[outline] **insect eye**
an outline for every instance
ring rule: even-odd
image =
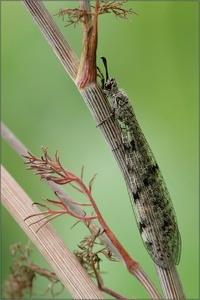
[[[112,78],[108,79],[105,85],[106,89],[109,90],[113,89],[116,85],[117,87],[116,83],[115,78],[110,77]]]

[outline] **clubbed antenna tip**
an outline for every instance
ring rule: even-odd
[[[106,82],[109,78],[107,65],[107,61],[105,57],[103,56],[101,56],[101,58],[103,62],[105,68],[106,74]]]

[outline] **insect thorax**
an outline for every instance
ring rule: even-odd
[[[104,90],[105,94],[107,94],[111,96],[112,95],[117,93],[119,89],[118,88],[117,82],[116,82],[115,78],[111,77],[112,78],[109,78],[106,82],[104,86]]]

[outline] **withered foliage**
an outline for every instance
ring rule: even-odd
[[[100,264],[102,260],[100,257],[101,254],[107,258],[109,260],[113,261],[117,261],[116,257],[113,254],[109,249],[108,247],[103,247],[101,243],[97,241],[96,240],[101,233],[99,229],[99,233],[95,235],[96,234],[92,234],[87,236],[82,240],[78,246],[80,250],[74,250],[74,253],[80,263],[85,269],[90,276],[95,276],[99,282],[100,278]]]
[[[126,1],[127,0],[124,1],[99,1],[99,8],[98,15],[106,14],[108,13],[112,13],[118,18],[129,20],[127,16],[131,14],[139,15],[137,13],[132,10],[132,8],[128,9],[123,8],[123,6]],[[63,8],[58,11],[55,15],[56,16],[62,16],[64,21],[64,16],[66,15],[68,16],[67,25],[64,26],[69,26],[73,24],[75,26],[79,23],[84,21],[83,17],[86,15],[94,15],[94,12],[79,8],[70,9],[68,8]],[[90,5],[92,6],[90,7],[94,9],[94,6]]]
[[[23,249],[20,243],[16,243],[10,247],[10,249],[13,261],[13,265],[10,269],[10,274],[8,278],[3,285],[2,289],[3,291],[3,295],[5,299],[19,299],[23,298],[27,294],[31,295],[34,294],[46,294],[50,290],[53,297],[61,293],[63,289],[63,285],[59,292],[55,293],[54,288],[55,284],[59,282],[59,280],[55,273],[48,270],[42,268],[34,264],[30,263],[30,257],[31,251],[29,243]],[[48,287],[45,292],[41,293],[36,293],[33,291],[34,279],[36,279],[36,275],[40,275],[45,277],[52,283]]]

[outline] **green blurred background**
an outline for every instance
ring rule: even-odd
[[[103,69],[99,56],[103,55],[107,57],[109,66],[110,76],[114,76],[130,97],[140,124],[161,168],[175,207],[182,239],[182,253],[178,270],[188,299],[198,299],[199,240],[198,227],[198,181],[198,11],[198,2],[182,1],[134,1],[130,1],[125,5],[134,9],[140,16],[130,15],[131,22],[117,19],[111,14],[100,16],[99,21],[98,65]],[[86,183],[95,173],[99,174],[94,182],[93,195],[106,221],[128,251],[142,266],[158,287],[154,267],[142,243],[135,222],[126,188],[119,170],[105,141],[76,88],[21,2],[17,1],[2,1],[1,6],[2,76],[2,120],[34,154],[41,156],[41,146],[48,146],[51,155],[58,148],[63,165],[75,174],[80,174],[81,165],[85,165],[85,177]],[[41,196],[53,198],[51,191],[31,172],[26,171],[21,158],[2,140],[2,163],[34,201],[39,201]],[[103,277],[106,286],[128,297],[136,297],[140,299],[148,299],[146,293],[138,282],[128,274],[122,264],[107,262],[105,258],[101,270],[106,272]],[[11,263],[10,245],[17,242],[26,243],[27,237],[4,208],[2,208],[2,281],[8,276]],[[71,249],[77,249],[77,245],[88,232],[80,223],[70,230],[75,221],[69,216],[63,216],[52,222],[56,230]],[[73,27],[65,27],[62,18],[54,17],[65,36],[79,57],[81,53],[81,26]],[[62,7],[77,7],[77,1],[44,1],[52,16]],[[34,252],[31,258],[33,262],[48,268],[47,264],[33,245]],[[39,279],[35,283],[35,290],[44,291],[48,281]],[[63,299],[72,297],[65,291],[58,298]],[[78,201],[80,195],[72,193],[73,197]],[[51,298],[51,294],[45,294],[44,298]],[[43,298],[36,295],[31,298]]]

